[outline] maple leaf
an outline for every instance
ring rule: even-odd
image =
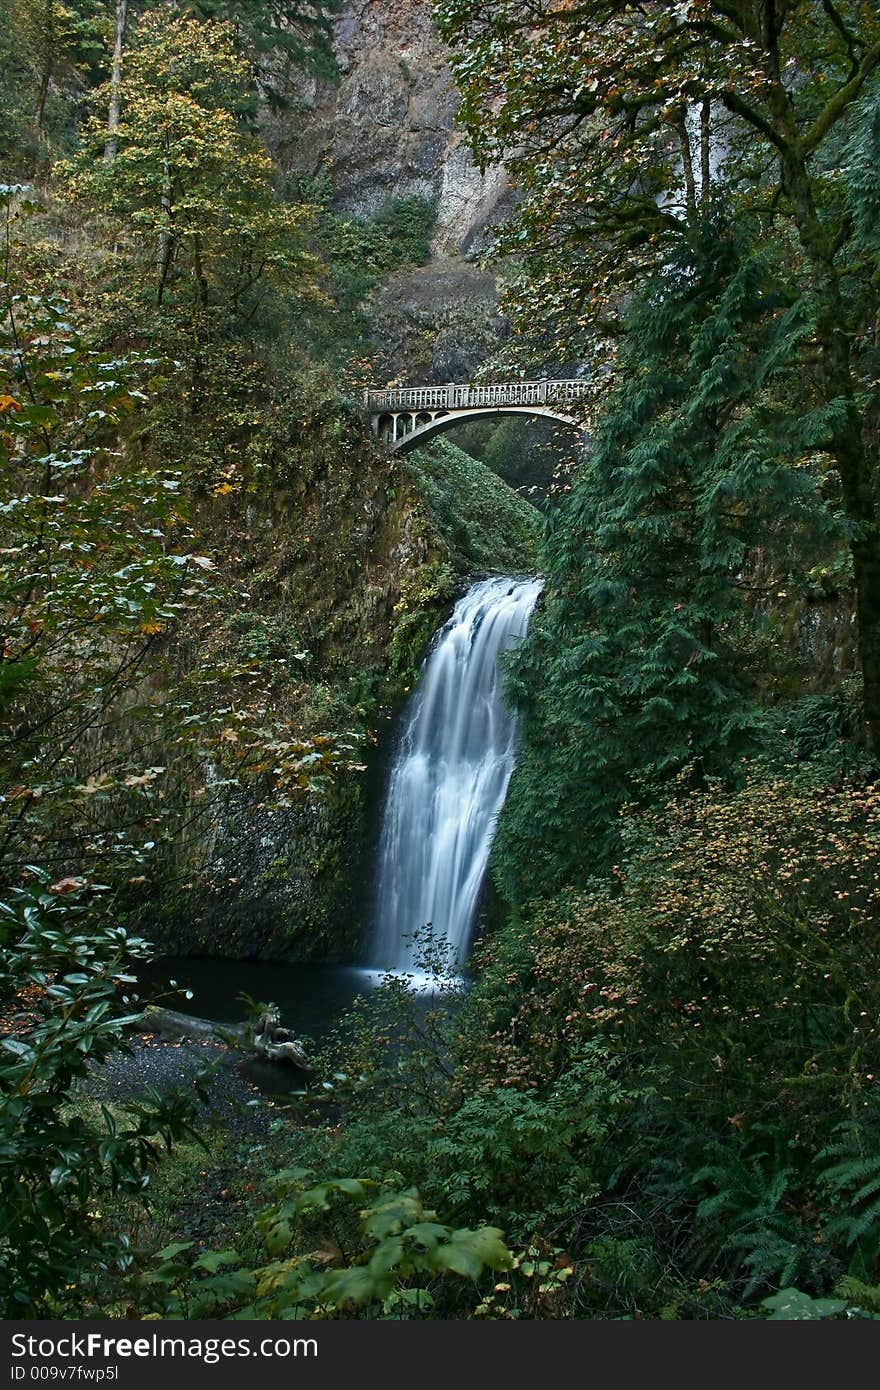
[[[96,778],[89,778],[86,782],[75,789],[85,795],[93,795],[108,789],[111,783],[107,774],[102,774]]]
[[[133,788],[147,785],[156,779],[160,774],[164,772],[164,767],[152,767],[147,769],[145,773],[137,775],[133,774],[124,779],[124,784],[126,787]]]
[[[79,890],[84,885],[84,879],[77,877],[65,877],[51,885],[49,891],[58,894],[71,893]]]

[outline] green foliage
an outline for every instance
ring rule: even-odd
[[[437,438],[408,456],[405,465],[413,474],[420,493],[438,524],[457,562],[473,570],[530,571],[534,569],[540,518],[535,508],[483,465],[445,438]]]
[[[692,792],[625,821],[626,868],[587,891],[541,904],[482,946],[478,977],[469,995],[449,1002],[413,997],[398,980],[359,1006],[351,1033],[332,1047],[322,1067],[340,1069],[327,1094],[343,1108],[345,1123],[303,1137],[298,1151],[311,1166],[382,1176],[391,1165],[430,1202],[468,1225],[487,1217],[504,1230],[522,1268],[543,1270],[529,1279],[518,1265],[483,1299],[477,1316],[625,1316],[698,1317],[754,1313],[761,1297],[795,1283],[807,1298],[822,1298],[845,1276],[869,1285],[877,1272],[877,1032],[876,887],[880,854],[876,788],[830,787],[810,768],[793,780],[756,766],[742,790]],[[854,1296],[846,1309],[864,1317],[865,1300]]]
[[[395,623],[389,647],[390,674],[406,692],[415,684],[419,669],[432,638],[450,610],[458,585],[456,570],[447,559],[428,561],[406,576],[401,583],[400,597],[395,607]]]
[[[413,265],[423,265],[429,258],[431,241],[436,223],[437,211],[435,200],[421,195],[410,195],[391,199],[375,216],[375,224],[384,234],[388,244],[387,269],[393,269]]]
[[[858,1316],[876,1319],[880,1313],[880,1286],[867,1284],[854,1276],[849,1275],[840,1280],[834,1291],[837,1296],[848,1301],[848,1316]]]
[[[802,239],[788,248],[797,283],[825,237],[849,276],[870,278],[870,267],[846,265],[849,237],[846,181],[840,179],[839,151],[858,123],[850,119],[855,102],[869,110],[876,96],[877,15],[850,3],[842,14],[814,4],[781,13],[771,25],[759,0],[730,12],[724,4],[637,10],[626,4],[587,0],[574,14],[554,5],[537,9],[520,0],[479,8],[463,0],[440,0],[434,8],[441,32],[453,48],[453,68],[463,96],[462,117],[480,166],[499,162],[512,170],[522,192],[517,214],[500,230],[501,249],[515,259],[510,303],[524,337],[551,342],[563,360],[591,345],[591,328],[615,332],[631,289],[674,259],[695,224],[722,204],[737,218],[771,211],[796,226]],[[870,131],[864,126],[851,149],[859,149],[857,178],[871,182]],[[795,69],[803,76],[794,90],[782,74]],[[798,148],[795,132],[806,132],[806,143]]]
[[[799,435],[803,415],[811,416],[811,447],[824,453],[823,467],[838,474],[827,501],[846,515],[864,686],[864,725],[875,756],[880,752],[880,521],[877,504],[878,438],[876,176],[878,49],[877,15],[861,6],[802,5],[781,11],[759,0],[734,7],[713,3],[639,9],[628,4],[589,0],[577,7],[535,7],[521,0],[476,9],[465,0],[437,0],[439,28],[455,50],[453,65],[463,94],[462,115],[481,166],[507,162],[522,192],[516,215],[501,230],[498,250],[514,260],[508,302],[528,354],[581,359],[593,367],[594,411],[606,420],[607,368],[638,393],[632,351],[617,352],[632,332],[632,285],[645,289],[659,318],[681,301],[693,241],[717,238],[720,218],[777,262],[776,279],[788,297],[792,315],[780,319],[780,346],[789,360],[789,382],[775,403],[779,434]],[[715,336],[717,361],[706,359],[702,405],[709,432],[743,403],[740,370],[761,352],[752,327],[779,294],[753,277],[745,316],[730,314],[727,351]],[[716,287],[741,295],[743,261],[722,256],[715,263]],[[768,457],[747,420],[740,465],[764,475]],[[774,400],[776,380],[766,356],[762,374],[751,382],[760,407]],[[659,419],[653,415],[642,448],[653,452]],[[688,542],[701,545],[702,529],[695,523]],[[618,769],[609,768],[609,810]],[[731,729],[719,708],[718,731]]]
[[[571,430],[552,421],[535,417],[502,417],[497,420],[482,420],[456,430],[456,441],[464,451],[476,457],[525,498],[539,506],[546,500],[556,472],[571,464],[571,456],[578,453],[582,441]]]
[[[104,52],[105,29],[111,7],[102,0],[4,0],[0,7],[0,110],[6,145],[3,153],[5,174],[33,175],[35,165],[44,163],[51,149],[70,141],[71,112],[83,88],[97,81]]]
[[[691,1179],[696,1188],[711,1192],[698,1202],[695,1212],[696,1233],[705,1242],[704,1255],[707,1264],[731,1256],[744,1274],[742,1297],[747,1300],[758,1291],[797,1281],[815,1287],[827,1273],[828,1251],[812,1222],[797,1203],[796,1172],[779,1153],[755,1152],[755,1134],[749,1144],[719,1146],[713,1161],[699,1167]]]
[[[115,245],[133,247],[142,265],[147,256],[154,266],[153,299],[160,308],[168,296],[207,313],[218,310],[234,317],[252,315],[268,281],[292,286],[301,298],[314,294],[317,261],[304,251],[303,235],[309,209],[279,202],[272,187],[273,162],[244,124],[249,98],[249,67],[236,50],[234,30],[224,23],[207,24],[178,16],[171,6],[160,6],[142,18],[134,47],[127,56],[120,91],[121,111],[114,159],[105,159],[107,88],[95,93],[96,114],[82,132],[82,149],[57,171],[66,181],[69,197],[111,222]]]
[[[35,857],[57,878],[99,875],[136,916],[155,925],[174,901],[177,927],[193,930],[193,897],[179,883],[199,885],[202,904],[230,894],[218,875],[214,826],[233,823],[246,799],[270,795],[283,808],[329,789],[341,771],[362,770],[363,710],[353,716],[335,687],[332,699],[312,698],[292,678],[309,654],[283,616],[253,627],[254,603],[238,554],[251,496],[264,500],[279,478],[304,496],[308,476],[286,449],[294,431],[314,430],[311,458],[321,460],[322,409],[338,429],[337,405],[313,395],[316,424],[293,385],[275,391],[270,373],[238,346],[225,357],[236,384],[215,394],[225,353],[209,354],[197,387],[186,368],[142,353],[98,351],[61,295],[28,293],[28,234],[33,218],[22,190],[6,189],[7,253],[0,325],[0,463],[5,499],[0,508],[2,612],[6,640],[0,664],[0,734],[5,760],[0,786],[0,875],[8,883]],[[289,552],[266,542],[276,607]],[[231,641],[223,615],[246,617],[245,631],[262,633],[259,642]],[[181,415],[178,393],[184,380],[205,411]],[[341,505],[334,495],[325,524],[331,537]],[[306,537],[321,505],[313,500]],[[342,582],[337,578],[327,597],[334,603]]]
[[[433,1286],[450,1277],[478,1282],[486,1270],[507,1270],[512,1260],[496,1227],[451,1228],[424,1207],[415,1188],[400,1190],[367,1180],[344,1178],[316,1182],[308,1170],[292,1169],[277,1174],[273,1181],[273,1198],[257,1220],[271,1261],[254,1269],[242,1268],[243,1260],[235,1250],[208,1252],[191,1261],[192,1242],[178,1242],[158,1253],[158,1266],[140,1277],[138,1293],[165,1315],[324,1319],[333,1317],[416,1318],[429,1315],[434,1305]],[[301,1253],[301,1240],[309,1238],[309,1224],[331,1212],[337,1221],[344,1220],[353,1204],[360,1208],[348,1228],[348,1257],[344,1256],[337,1243],[326,1241],[310,1254]],[[300,1247],[290,1249],[299,1232]]]
[[[527,1243],[538,1229],[556,1229],[569,1223],[573,1213],[586,1209],[599,1193],[594,1156],[614,1124],[625,1098],[604,1048],[590,1044],[581,1056],[572,1057],[566,1071],[546,1089],[510,1086],[483,1090],[463,1101],[442,1123],[425,1148],[426,1190],[445,1209],[468,1217],[478,1212],[503,1222],[514,1244]]]
[[[785,1287],[776,1294],[763,1300],[761,1306],[769,1310],[767,1316],[769,1320],[819,1320],[839,1316],[847,1307],[845,1300],[824,1298],[816,1299],[794,1287]]]
[[[874,1076],[873,947],[871,927],[877,908],[878,812],[875,788],[825,786],[808,778],[768,777],[757,767],[738,792],[712,787],[625,820],[626,860],[610,879],[542,903],[498,941],[499,973],[488,997],[480,984],[477,1007],[489,1010],[488,1028],[496,1035],[490,1053],[507,1077],[554,1075],[565,1053],[596,1026],[626,1050],[647,1045],[686,1089],[708,1088],[742,1105],[747,1087],[758,1115],[766,1110],[760,1091],[771,1069],[797,1112],[813,1085],[817,1095],[833,1090],[840,1103]],[[690,1055],[687,1076],[680,1075],[676,1055],[685,1044]],[[527,1002],[510,1008],[511,989],[514,1000],[528,980]],[[812,1072],[813,1048],[820,1050],[825,1066]],[[830,1141],[831,1111],[822,1127]]]
[[[511,688],[522,714],[523,749],[502,820],[495,856],[496,879],[506,896],[518,902],[609,867],[620,855],[620,809],[626,800],[649,795],[687,764],[696,778],[728,771],[757,738],[763,687],[743,660],[739,645],[769,592],[795,599],[804,584],[804,557],[834,553],[835,533],[824,502],[814,445],[820,426],[808,409],[795,425],[790,409],[800,393],[796,343],[811,330],[807,306],[790,300],[769,259],[742,246],[718,225],[713,243],[701,242],[675,270],[676,283],[656,283],[633,314],[630,335],[620,357],[621,375],[595,431],[590,458],[576,477],[570,495],[551,517],[542,559],[547,579],[545,602],[532,621],[527,641],[511,663]]]
[[[861,711],[859,707],[859,692],[851,681],[834,694],[804,694],[798,700],[781,704],[767,711],[764,720],[765,727],[764,744],[768,758],[777,758],[781,767],[789,766],[793,758],[808,761],[814,765],[826,767],[830,776],[837,772],[850,772],[865,761],[859,738]]]
[[[69,874],[78,852],[66,847],[79,836],[101,858],[133,856],[136,863],[157,834],[144,815],[166,770],[149,746],[159,716],[141,708],[145,748],[134,737],[110,764],[95,761],[94,733],[127,696],[152,654],[159,637],[172,630],[197,602],[210,603],[212,560],[193,551],[191,532],[179,508],[180,478],[172,469],[153,473],[118,447],[125,419],[142,407],[149,362],[99,353],[87,345],[71,319],[71,305],[59,298],[27,294],[6,279],[0,304],[0,472],[5,500],[0,508],[0,579],[5,640],[0,667],[0,736],[4,753],[3,801],[0,805],[0,858],[5,872],[29,860],[35,842]],[[112,852],[100,833],[94,807],[111,792],[140,809],[130,834],[114,835]],[[9,221],[25,206],[15,190],[3,194]]]
[[[879,1306],[878,799],[859,725],[878,727],[880,572],[876,564],[878,146],[876,17],[867,6],[682,6],[439,3],[480,164],[508,161],[520,193],[501,237],[520,362],[579,359],[592,365],[591,454],[546,530],[546,594],[510,671],[523,742],[495,859],[511,915],[485,947],[471,994],[446,973],[432,998],[393,978],[353,1012],[328,1046],[305,1124],[284,1133],[293,1163],[211,1251],[174,1232],[147,1270],[119,1238],[162,1144],[185,1132],[186,1112],[153,1096],[130,1112],[75,1102],[70,1086],[123,1041],[134,943],[85,896],[94,869],[140,911],[150,859],[167,853],[200,892],[255,907],[236,862],[188,873],[199,824],[218,823],[216,864],[232,819],[259,826],[315,789],[355,804],[365,724],[382,698],[408,684],[464,570],[533,570],[538,517],[445,441],[395,466],[370,454],[354,409],[306,352],[344,365],[349,385],[370,375],[366,306],[384,277],[428,259],[436,209],[425,198],[393,199],[370,219],[342,215],[325,175],[286,190],[258,138],[260,101],[284,101],[289,61],[327,72],[329,4],[222,0],[132,8],[123,65],[119,132],[107,146],[112,6],[101,0],[11,0],[0,6],[0,116],[22,167],[72,149],[82,108],[81,142],[63,167],[69,202],[19,239],[27,195],[7,186],[0,417],[2,607],[0,866],[12,886],[4,910],[0,1266],[13,1312],[60,1314],[103,1306],[187,1317],[875,1317]],[[301,819],[285,854],[272,845],[253,876],[282,941],[303,858]],[[308,810],[310,886],[344,855],[348,827]],[[390,551],[411,561],[392,616],[385,566]],[[854,586],[865,688],[849,671]],[[503,424],[486,447],[495,466],[515,441]],[[52,872],[26,870],[35,846]]]
[[[773,775],[757,766],[740,791],[689,792],[655,811],[626,816],[623,861],[609,880],[541,904],[485,946],[480,978],[465,1011],[467,1044],[456,1081],[464,1092],[535,1085],[546,1098],[575,1065],[584,1045],[607,1047],[625,1101],[592,1157],[591,1176],[601,1194],[591,1213],[576,1218],[570,1206],[562,1229],[580,1231],[575,1256],[608,1237],[647,1243],[662,1268],[683,1270],[710,1295],[748,1300],[792,1282],[812,1295],[827,1292],[845,1271],[867,1283],[876,1276],[878,1254],[876,1077],[879,1073],[876,931],[879,849],[876,787],[828,786],[810,769]],[[653,1287],[680,1307],[696,1308],[658,1275]]]
[[[856,246],[863,253],[876,254],[880,248],[880,177],[878,173],[878,157],[880,153],[880,92],[874,90],[866,93],[857,106],[845,146],[843,192],[852,221]]]
[[[147,944],[104,919],[92,891],[71,878],[52,884],[48,874],[31,870],[30,885],[15,891],[0,906],[0,1009],[4,1028],[0,1066],[0,1302],[4,1317],[59,1315],[68,1307],[71,1289],[92,1287],[113,1263],[124,1268],[130,1258],[124,1239],[110,1235],[101,1223],[101,1207],[117,1193],[143,1194],[159,1152],[190,1130],[199,1085],[184,1096],[161,1096],[148,1088],[141,1100],[122,1107],[123,1123],[103,1105],[97,1125],[89,1123],[69,1105],[72,1084],[125,1044],[126,1029],[140,1017],[132,967],[150,956]]]
[[[831,1213],[828,1225],[830,1236],[844,1239],[848,1251],[856,1258],[859,1270],[871,1270],[880,1254],[880,1162],[873,1148],[873,1133],[865,1124],[848,1121],[841,1124],[831,1143],[819,1152],[817,1162],[822,1164],[819,1177],[820,1188]]]
[[[333,305],[311,319],[307,327],[311,349],[323,358],[339,364],[338,370],[357,373],[360,386],[372,381],[372,358],[356,356],[352,364],[352,354],[373,354],[376,345],[371,342],[367,308],[375,289],[395,270],[427,262],[436,219],[436,203],[420,195],[389,199],[373,217],[360,217],[334,211],[335,192],[327,174],[310,179],[300,178],[291,182],[290,195],[317,207],[309,245],[327,266],[327,286]]]
[[[75,147],[82,101],[102,85],[112,64],[116,16],[115,0],[4,0],[0,7],[0,105],[7,142],[5,172],[33,176],[37,165],[46,165],[55,153]],[[176,0],[165,9],[169,19],[196,19],[206,31],[212,25],[225,25],[246,65],[250,98],[248,103],[251,119],[256,115],[256,96],[274,107],[287,105],[290,67],[332,79],[336,72],[331,43],[332,16],[339,10],[339,0],[272,0],[272,4],[246,0]],[[129,2],[123,41],[123,61],[136,40],[145,7]]]
[[[508,1320],[524,1318],[556,1318],[566,1316],[571,1302],[566,1285],[576,1272],[565,1251],[538,1239],[514,1255],[508,1272],[483,1299],[473,1312],[474,1318]]]
[[[403,575],[389,650],[390,675],[398,688],[409,689],[415,680],[429,642],[449,612],[463,575],[482,570],[528,572],[534,570],[540,517],[535,509],[480,463],[443,438],[436,440],[406,458],[402,466],[415,484],[423,539],[431,548],[424,562]]]
[[[259,89],[271,105],[285,106],[283,75],[289,66],[310,71],[326,78],[336,76],[336,67],[331,44],[331,20],[341,7],[340,0],[238,0],[188,0],[181,8],[200,17],[229,24],[253,64]]]
[[[618,1082],[615,1063],[603,1045],[589,1042],[559,1075],[547,1083],[511,1077],[506,1085],[471,1084],[468,1062],[474,1041],[483,1038],[482,1000],[472,1006],[457,978],[446,973],[439,945],[429,931],[419,934],[423,991],[414,994],[406,977],[390,976],[369,996],[359,1000],[342,1020],[317,1061],[324,1079],[314,1102],[343,1108],[345,1125],[301,1135],[297,1155],[313,1168],[358,1171],[379,1182],[392,1170],[406,1182],[416,1182],[425,1200],[469,1226],[489,1218],[502,1226],[515,1250],[535,1243],[539,1232],[563,1230],[598,1197],[597,1159],[607,1138],[634,1097]]]
[[[321,246],[334,276],[336,290],[343,307],[353,308],[369,294],[382,277],[395,269],[411,265],[422,265],[428,258],[436,217],[436,207],[433,201],[420,195],[390,199],[372,219],[339,215],[330,210],[331,189],[320,185],[313,190],[326,201],[319,221]]]
[[[425,988],[414,992],[412,975],[391,973],[383,977],[371,994],[359,996],[330,1033],[317,1065],[323,1078],[321,1099],[343,1105],[350,1120],[364,1117],[371,1122],[392,1110],[398,1119],[431,1117],[452,1073],[450,1052],[456,1032],[455,1016],[464,992],[464,983],[450,965],[450,949],[444,939],[438,940],[430,926],[412,933],[418,950],[417,963]],[[378,1159],[386,1167],[394,1166],[388,1160]]]

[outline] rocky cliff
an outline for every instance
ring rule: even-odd
[[[429,264],[394,275],[372,305],[372,333],[379,350],[379,370],[386,380],[402,377],[415,383],[469,379],[493,354],[506,333],[494,276],[476,267],[474,257],[487,243],[492,226],[510,211],[514,194],[503,169],[477,170],[455,118],[458,98],[445,51],[435,29],[428,0],[348,0],[334,24],[334,48],[339,71],[336,80],[299,78],[287,108],[265,116],[265,133],[270,149],[285,173],[329,178],[336,212],[362,218],[374,217],[396,199],[419,196],[430,200],[436,213]]]
[[[418,194],[432,198],[438,211],[433,251],[440,256],[467,254],[480,244],[487,226],[508,208],[512,192],[503,169],[479,172],[454,121],[458,100],[445,52],[431,20],[431,5],[424,0],[348,0],[335,22],[334,47],[339,74],[335,81],[313,79],[292,91],[293,107],[267,120],[267,139],[282,168],[313,173],[326,169],[333,181],[338,208],[363,216],[371,216],[390,198]]]

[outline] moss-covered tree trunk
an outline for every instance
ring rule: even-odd
[[[820,370],[825,401],[837,411],[828,446],[840,476],[844,506],[851,530],[851,548],[858,628],[858,647],[863,676],[865,724],[873,752],[880,756],[880,535],[876,481],[877,465],[868,442],[857,396],[851,357],[852,328],[842,293],[833,244],[817,212],[803,146],[792,127],[781,153],[783,179],[810,271],[817,304],[816,334],[820,349]]]

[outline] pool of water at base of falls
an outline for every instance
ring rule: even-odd
[[[221,1023],[243,1022],[247,1014],[247,1006],[238,996],[245,992],[257,1001],[277,1003],[284,1026],[319,1044],[333,1029],[341,1016],[359,996],[372,993],[383,977],[377,971],[354,965],[309,964],[198,957],[161,957],[139,970],[142,999],[174,1010]],[[430,996],[429,983],[424,976],[413,976],[413,988]],[[186,998],[180,991],[191,990],[192,998]]]

